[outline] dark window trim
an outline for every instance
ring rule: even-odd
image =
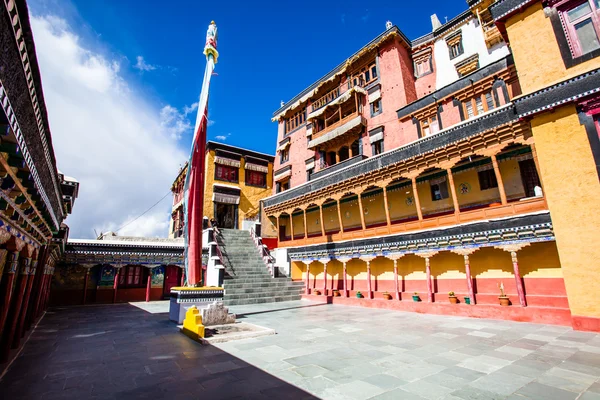
[[[599,134],[597,130],[595,122],[593,117],[582,110],[578,109],[578,115],[581,126],[582,125],[585,127],[593,157],[595,162],[596,167],[598,176],[600,179],[600,141]]]
[[[382,112],[382,101],[381,96],[380,98],[370,103],[370,116],[373,117],[374,117],[381,114]],[[374,109],[373,105],[375,102],[379,102],[379,111],[375,113],[374,114],[373,107]]]
[[[600,48],[593,51],[577,57],[573,57],[568,42],[560,17],[558,8],[548,7],[544,9],[546,17],[549,17],[551,22],[554,33],[557,40],[560,51],[564,64],[567,69],[600,56]]]
[[[214,180],[223,182],[238,183],[239,183],[239,168],[218,164],[215,165]],[[235,181],[218,178],[217,171],[220,168],[226,168],[238,170],[236,172],[236,179]]]
[[[145,288],[147,285],[147,276],[148,276],[146,272],[147,268],[143,266],[137,265],[128,265],[121,268],[118,279],[119,279],[118,286],[119,289],[126,289]],[[129,268],[140,268],[140,282],[137,284],[127,284],[127,272]],[[125,283],[121,284],[121,279],[123,279]]]
[[[245,177],[244,181],[246,186],[261,188],[267,188],[267,182],[268,174],[264,172],[250,170],[246,170],[245,173]],[[257,185],[249,183],[248,182],[248,176],[251,174],[263,174],[264,176],[264,185]]]
[[[412,120],[413,124],[415,124],[417,129],[417,135],[419,139],[423,137],[421,129],[421,122],[415,117],[413,117]]]
[[[465,118],[464,109],[460,100],[456,98],[453,98],[452,101],[453,106],[458,107],[459,111],[459,114],[462,122],[463,120],[464,122]]]

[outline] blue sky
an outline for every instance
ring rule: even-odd
[[[385,1],[370,4],[363,1],[331,1],[307,3],[260,1],[217,1],[97,0],[75,0],[64,12],[65,16],[85,28],[82,33],[91,44],[128,59],[131,77],[145,94],[154,101],[182,108],[194,102],[200,90],[202,73],[205,63],[202,50],[206,28],[212,18],[217,22],[219,29],[219,49],[221,54],[211,92],[209,119],[215,122],[209,129],[209,139],[224,135],[229,143],[272,154],[275,148],[276,126],[270,120],[271,115],[278,107],[281,100],[287,101],[384,30],[386,20],[392,20],[411,40],[431,31],[430,14],[437,13],[442,23],[468,8],[464,0],[432,1],[421,4],[411,2]],[[156,69],[141,71],[134,68],[138,56],[143,57],[146,64]],[[187,132],[182,139],[189,142],[192,133]]]
[[[287,101],[385,30],[385,22],[389,19],[412,40],[431,31],[430,15],[436,13],[441,21],[452,18],[468,8],[465,0],[432,1],[421,4],[390,1],[371,3],[354,1],[304,2],[243,1],[73,0],[28,0],[55,151],[61,172],[81,180],[81,191],[72,216],[67,220],[73,237],[93,237],[96,232],[119,229],[120,234],[166,236],[170,215],[170,196],[149,213],[132,224],[127,224],[166,194],[189,150],[195,116],[194,104],[198,99],[205,62],[202,52],[208,23],[215,19],[219,29],[219,62],[210,89],[208,138],[270,154],[275,153],[277,128],[270,118],[282,101]]]

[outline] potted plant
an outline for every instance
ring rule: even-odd
[[[508,306],[510,305],[510,301],[508,296],[505,295],[503,283],[501,282],[499,285],[500,292],[499,301],[500,305],[503,306]]]
[[[339,290],[335,289],[333,291],[333,296],[336,297],[340,297],[340,293]]]
[[[392,298],[392,297],[387,291],[383,293],[383,298],[386,300],[391,300]]]
[[[458,304],[458,299],[453,291],[450,291],[448,295],[449,295],[449,300],[451,304]]]
[[[356,293],[356,297],[358,298],[362,298],[364,297],[360,291],[357,291]]]
[[[413,301],[415,302],[419,302],[421,301],[419,295],[419,293],[418,292],[414,292],[412,296]]]
[[[321,291],[318,289],[313,289],[313,291],[312,291],[314,295],[321,295]]]

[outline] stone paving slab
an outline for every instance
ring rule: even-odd
[[[600,335],[587,332],[576,332],[567,327],[420,314],[297,301],[291,302],[230,307],[239,320],[276,330],[275,335],[203,346],[184,337],[160,310],[164,303],[151,305],[146,311],[130,305],[79,307],[53,309],[42,321],[21,354],[0,384],[0,397],[11,399],[89,398],[128,399],[142,398],[279,399],[317,398],[330,399],[433,399],[459,400],[474,399],[567,399],[600,400]]]

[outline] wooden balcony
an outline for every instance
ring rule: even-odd
[[[336,233],[316,236],[308,238],[297,238],[293,240],[287,240],[278,242],[280,247],[293,247],[356,239],[362,239],[372,237],[416,231],[426,229],[445,227],[450,227],[454,225],[497,218],[516,216],[529,213],[548,210],[548,206],[544,197],[538,197],[534,198],[529,198],[518,201],[511,202],[505,205],[493,205],[483,208],[444,215],[429,217],[425,216],[423,220],[415,220],[376,227]]]
[[[328,126],[324,129],[313,134],[312,139],[309,143],[308,147],[313,148],[331,141],[337,141],[344,138],[348,134],[353,132],[363,126],[366,126],[366,119],[360,115],[361,114],[357,111]]]

